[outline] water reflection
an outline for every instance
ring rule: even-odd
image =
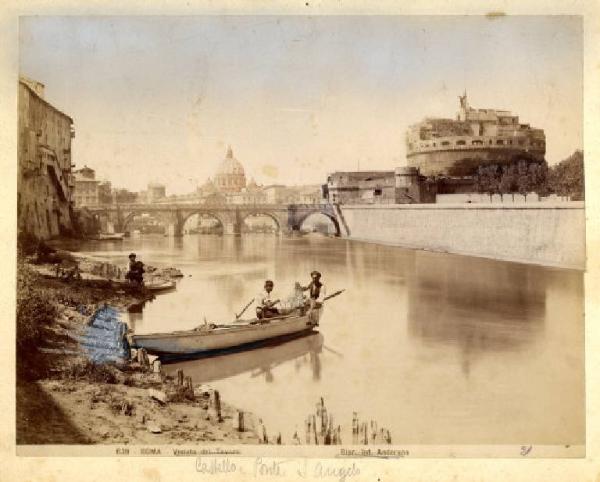
[[[539,268],[512,263],[503,263],[481,259],[471,259],[467,265],[460,257],[452,256],[443,257],[426,253],[418,253],[408,276],[408,335],[427,343],[437,343],[450,346],[459,351],[462,371],[465,376],[469,375],[472,365],[480,356],[499,351],[525,350],[538,340],[543,329],[546,312],[546,277],[539,275]]]
[[[206,383],[216,380],[220,380],[247,373],[251,379],[262,379],[267,383],[273,383],[275,379],[273,370],[284,363],[293,361],[297,371],[302,371],[306,368],[311,370],[313,379],[319,380],[321,372],[320,356],[323,344],[323,335],[319,333],[313,333],[294,339],[289,339],[258,348],[213,356],[200,359],[162,365],[167,373],[174,373],[179,369],[183,369],[186,375],[190,375],[195,383]]]

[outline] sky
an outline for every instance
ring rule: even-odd
[[[455,118],[459,94],[466,90],[472,107],[512,110],[522,122],[546,130],[548,163],[554,164],[583,146],[583,46],[581,18],[573,16],[510,16],[489,18],[474,16],[240,16],[38,17],[20,17],[20,73],[46,84],[46,99],[74,119],[76,135],[72,148],[74,164],[95,168],[99,178],[138,192],[150,182],[165,183],[168,194],[190,192],[214,173],[230,145],[236,158],[244,165],[247,177],[263,184],[321,184],[335,170],[388,169],[405,165],[405,130],[426,116]]]

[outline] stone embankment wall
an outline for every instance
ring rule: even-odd
[[[341,205],[340,210],[349,231],[342,234],[352,239],[426,250],[444,252],[573,269],[585,269],[585,211],[583,202],[554,203],[531,203],[497,205],[450,204],[396,205]]]

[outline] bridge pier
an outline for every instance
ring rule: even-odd
[[[241,229],[241,225],[237,220],[234,222],[226,222],[223,226],[223,234],[225,235],[229,235],[240,236],[242,231]]]

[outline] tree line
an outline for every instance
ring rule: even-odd
[[[573,154],[556,165],[549,167],[545,161],[541,162],[528,159],[519,159],[512,163],[503,165],[496,164],[484,165],[479,166],[475,175],[475,182],[478,192],[487,194],[491,197],[496,194],[500,195],[502,201],[507,194],[514,196],[517,192],[524,196],[526,200],[528,194],[535,193],[542,197],[555,194],[561,197],[568,197],[572,200],[584,200],[584,190],[583,151],[577,150]]]

